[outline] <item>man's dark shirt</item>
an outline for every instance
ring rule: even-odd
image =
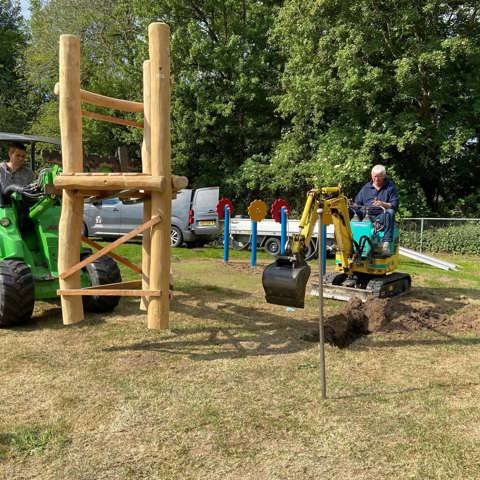
[[[360,206],[365,206],[370,207],[375,199],[392,204],[391,208],[397,211],[399,204],[399,197],[394,183],[386,177],[380,191],[377,191],[372,180],[364,185],[355,198],[355,203]],[[373,207],[368,209],[368,213],[372,215],[378,215],[383,212],[383,209],[379,207]]]
[[[33,182],[35,178],[33,171],[25,165],[13,172],[12,172],[5,161],[0,164],[0,185],[2,189],[5,189],[8,185],[13,184],[24,186],[29,184]]]

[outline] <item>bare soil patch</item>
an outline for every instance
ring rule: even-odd
[[[480,313],[474,305],[469,305],[468,299],[463,298],[455,299],[448,299],[452,304],[453,312],[446,313],[444,308],[438,308],[427,301],[415,297],[411,298],[407,296],[389,299],[369,299],[364,303],[359,299],[352,299],[337,313],[327,318],[324,325],[325,339],[328,343],[344,348],[360,336],[377,332],[410,332],[422,330],[430,330],[447,335],[454,333],[469,333],[480,334]],[[318,332],[304,336],[304,340],[318,341]]]
[[[268,264],[267,262],[257,263],[253,270],[249,262],[241,261],[230,261],[226,264],[222,264],[226,268],[232,270],[236,272],[249,273],[253,273],[257,275],[262,274],[264,269]]]

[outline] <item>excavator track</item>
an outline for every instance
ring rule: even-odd
[[[355,298],[359,298],[363,301],[373,298],[385,298],[403,295],[409,291],[411,287],[411,279],[410,275],[399,272],[395,272],[386,276],[375,277],[361,283],[354,287],[342,285],[346,278],[345,274],[327,274],[323,284],[323,297],[328,298],[345,301]],[[318,296],[318,284],[309,292],[313,295]]]

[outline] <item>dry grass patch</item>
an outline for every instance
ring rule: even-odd
[[[112,315],[94,315],[77,327],[61,327],[58,309],[37,310],[34,322],[23,328],[0,331],[2,388],[0,392],[0,478],[73,479],[300,479],[328,478],[349,479],[409,478],[428,479],[472,479],[480,477],[478,431],[480,408],[475,401],[480,393],[480,340],[473,334],[438,333],[430,329],[410,332],[389,332],[363,337],[344,350],[327,346],[328,401],[319,400],[318,345],[303,341],[302,335],[316,328],[316,300],[308,299],[305,311],[264,304],[259,274],[224,267],[218,259],[188,259],[175,262],[175,295],[169,332],[148,331],[137,301],[126,299]],[[412,294],[412,302],[424,302],[443,315],[451,315],[445,299],[435,303],[435,290],[444,286]],[[451,295],[462,310],[470,307],[454,287]],[[460,287],[476,302],[477,283]],[[326,302],[327,315],[339,308],[338,302]]]

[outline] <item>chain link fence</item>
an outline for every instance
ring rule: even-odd
[[[400,237],[400,245],[409,248],[422,252],[440,252],[480,255],[480,218],[433,218],[421,217],[415,218],[411,218],[403,218],[398,221],[401,230]]]

